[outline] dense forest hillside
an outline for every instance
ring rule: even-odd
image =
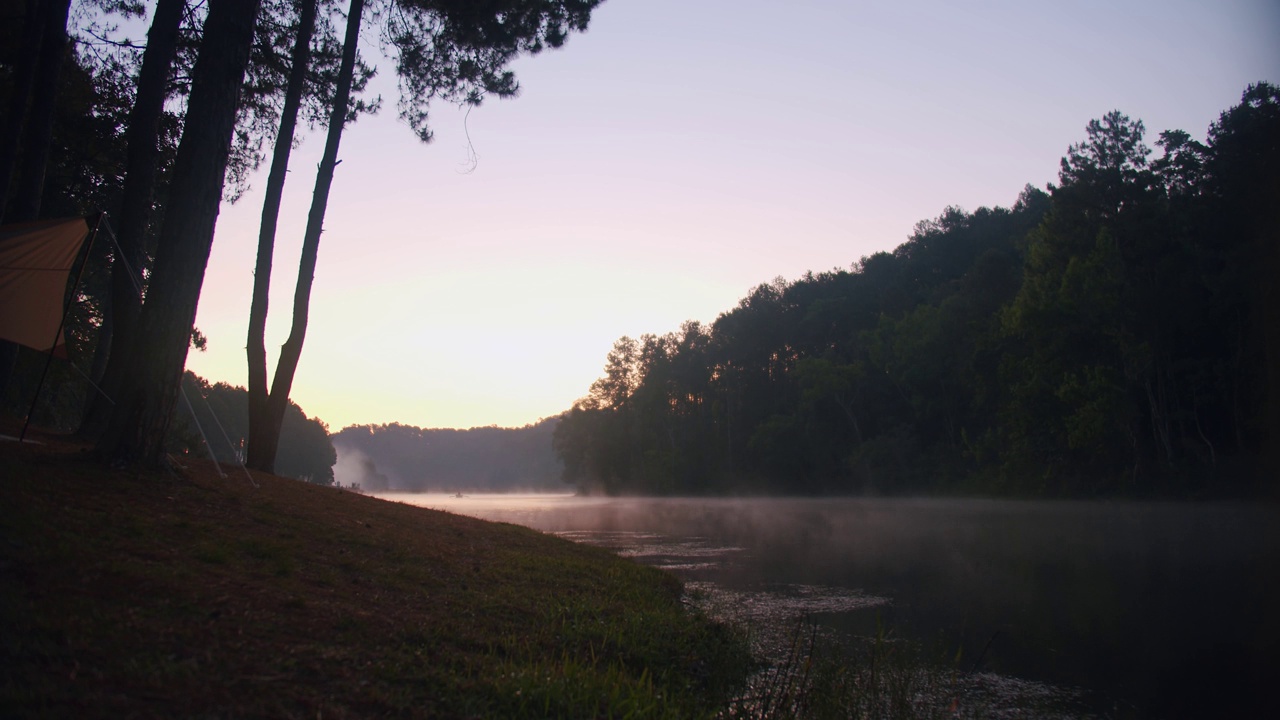
[[[1145,143],[1143,124],[1116,111],[1088,124],[1086,139],[1069,147],[1056,183],[1043,191],[1027,186],[1011,208],[947,209],[895,250],[862,258],[854,267],[760,285],[709,326],[689,321],[677,332],[620,339],[608,356],[604,374],[562,420],[553,439],[570,481],[587,490],[615,493],[883,493],[970,492],[1036,496],[1220,496],[1274,491],[1261,485],[1263,455],[1280,441],[1280,328],[1275,287],[1280,271],[1280,88],[1254,85],[1210,127],[1204,144],[1179,130],[1160,133],[1156,157]]]
[[[563,467],[552,451],[551,439],[559,418],[550,418],[522,428],[425,429],[400,424],[351,426],[332,436],[338,455],[337,477],[342,484],[357,484],[366,491],[392,490],[418,492],[557,490],[569,489],[562,481]]]

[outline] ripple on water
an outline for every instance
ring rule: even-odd
[[[952,681],[956,687],[958,695],[964,702],[964,706],[975,709],[981,709],[981,718],[1023,718],[1032,715],[1040,720],[1077,720],[1093,716],[1082,708],[1083,690],[991,673],[960,674]]]
[[[635,559],[644,563],[671,570],[694,570],[713,569],[721,565],[717,561],[745,551],[744,547],[709,545],[706,538],[695,537],[673,538],[655,533],[620,531],[563,531],[556,534],[560,537],[613,550],[620,556]],[[686,562],[695,559],[699,562]]]
[[[559,531],[552,533],[559,537],[576,542],[598,546],[616,550],[621,550],[632,547],[639,543],[647,543],[660,542],[663,536],[656,533],[631,531],[581,531],[576,530],[572,531]]]
[[[726,588],[712,582],[689,582],[685,585],[692,595],[705,597],[705,606],[712,612],[721,613],[717,608],[731,608],[730,613],[736,619],[759,623],[774,623],[794,620],[817,614],[849,612],[890,604],[888,598],[868,594],[856,589],[832,586],[797,584],[773,585],[763,589],[746,591]]]
[[[691,563],[669,562],[656,562],[652,564],[658,568],[665,570],[681,572],[696,572],[719,569],[721,563],[715,562]]]
[[[665,557],[700,558],[720,557],[745,551],[742,547],[728,546],[708,546],[703,543],[695,542],[660,542],[633,546],[619,552],[621,556],[634,558]]]

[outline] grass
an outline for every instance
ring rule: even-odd
[[[807,619],[796,624],[785,654],[751,679],[747,691],[732,700],[723,716],[727,719],[748,718],[755,720],[817,720],[857,718],[911,719],[983,717],[982,708],[960,708],[957,690],[935,664],[928,662],[916,645],[892,639],[882,626],[875,637],[862,639],[854,645],[836,644]]]
[[[682,604],[680,585],[672,576],[610,554],[513,525],[490,523],[256,473],[257,489],[237,470],[221,478],[210,463],[190,459],[178,473],[107,470],[79,449],[46,437],[44,446],[0,442],[0,717],[183,717],[682,718],[715,716],[739,690],[752,666],[741,635]]]

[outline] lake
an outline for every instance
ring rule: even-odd
[[[1009,695],[998,701],[1013,715],[1028,696],[1046,696],[1069,716],[1204,718],[1268,715],[1278,702],[1269,695],[1280,683],[1280,513],[1271,505],[1102,502],[1039,502],[933,499],[756,499],[588,498],[565,495],[483,495],[463,497],[388,493],[379,497],[530,527],[606,548],[677,573],[694,589],[734,610],[737,618],[778,637],[807,617],[835,637],[870,637],[880,625],[950,659],[968,673],[982,692]]]

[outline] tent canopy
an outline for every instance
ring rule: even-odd
[[[75,217],[0,226],[0,338],[24,345],[45,353],[65,345],[65,339],[59,331],[64,311],[64,301],[69,275],[90,228],[84,217]]]

